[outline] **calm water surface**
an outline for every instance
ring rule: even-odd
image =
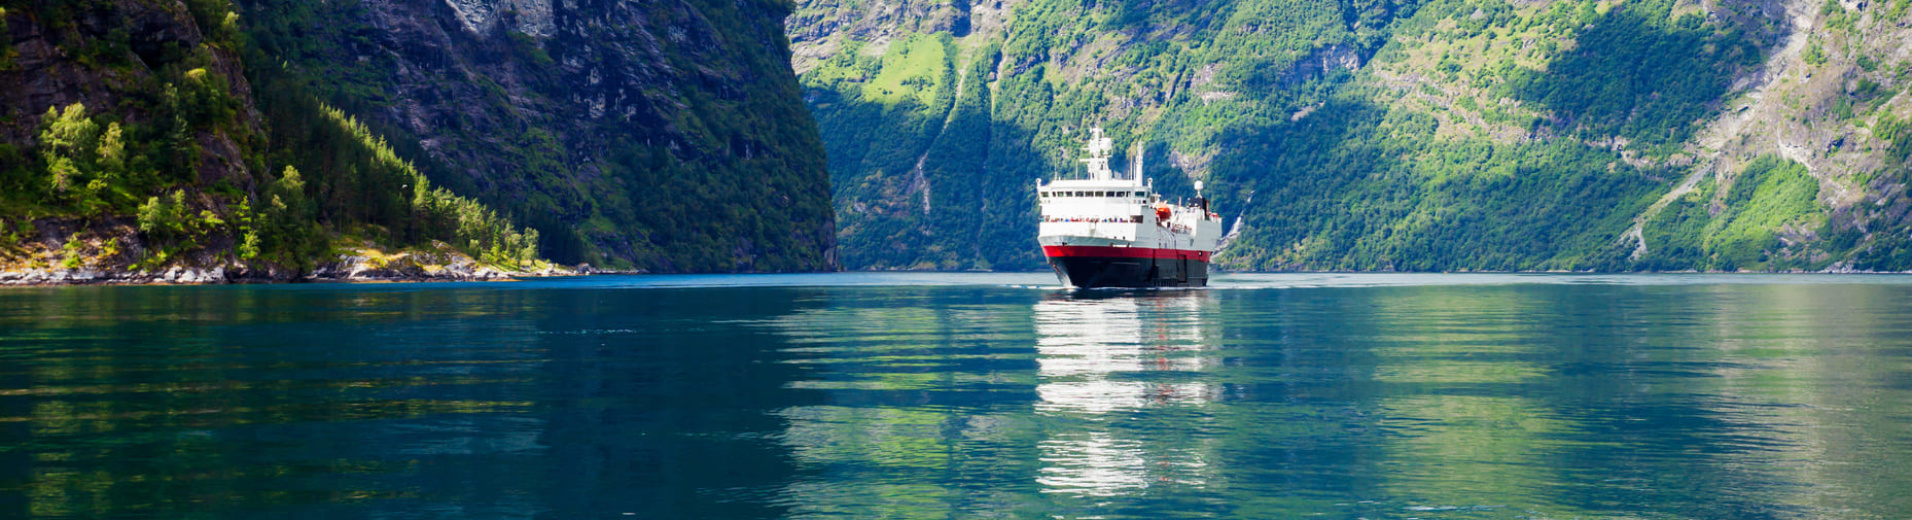
[[[1912,518],[1912,278],[1881,276],[1232,275],[1213,290],[1069,295],[1043,274],[610,277],[503,284],[0,288],[0,518],[1348,518]]]

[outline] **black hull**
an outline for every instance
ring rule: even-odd
[[[1156,288],[1205,287],[1208,280],[1207,254],[1189,251],[1185,254],[1153,256],[1144,255],[1106,256],[1072,255],[1050,255],[1047,259],[1064,285],[1079,289],[1102,288]]]

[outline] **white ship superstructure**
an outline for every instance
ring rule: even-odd
[[[1150,181],[1142,176],[1141,153],[1128,173],[1116,172],[1109,165],[1114,143],[1096,127],[1082,159],[1084,172],[1037,185],[1041,211],[1039,240],[1048,259],[1065,285],[1078,288],[1123,287],[1205,286],[1208,266],[1222,231],[1221,218],[1207,208],[1207,201],[1199,196],[1201,185],[1196,183],[1197,198],[1172,202],[1155,194]]]

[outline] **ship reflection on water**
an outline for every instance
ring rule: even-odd
[[[1058,296],[1034,305],[1038,358],[1037,413],[1070,423],[1075,427],[1051,429],[1038,445],[1042,466],[1036,479],[1044,492],[1099,497],[1139,494],[1153,487],[1178,486],[1203,487],[1211,478],[1208,442],[1180,443],[1174,446],[1161,445],[1159,437],[1136,430],[1131,413],[1150,408],[1150,417],[1183,417],[1198,422],[1208,418],[1199,409],[1216,398],[1219,389],[1194,377],[1213,363],[1204,335],[1202,314],[1209,295],[1206,291],[1180,293]],[[1177,424],[1175,428],[1199,427],[1194,424]],[[1186,408],[1188,413],[1177,414],[1175,408]]]
[[[788,426],[776,438],[802,476],[777,492],[793,517],[943,518],[934,512],[963,511],[977,517],[1023,517],[1028,511],[1045,511],[1044,517],[1094,517],[1116,502],[1152,503],[1215,496],[1224,436],[1216,418],[1221,387],[1210,372],[1222,366],[1211,345],[1217,296],[1204,290],[1151,293],[1063,293],[1040,296],[949,298],[925,306],[910,292],[779,316],[771,325],[789,341],[787,364],[804,368],[806,376],[784,387],[806,397],[773,413]]]

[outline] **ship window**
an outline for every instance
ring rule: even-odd
[[[1143,197],[1145,196],[1144,192],[1137,191],[1134,194],[1135,197]]]

